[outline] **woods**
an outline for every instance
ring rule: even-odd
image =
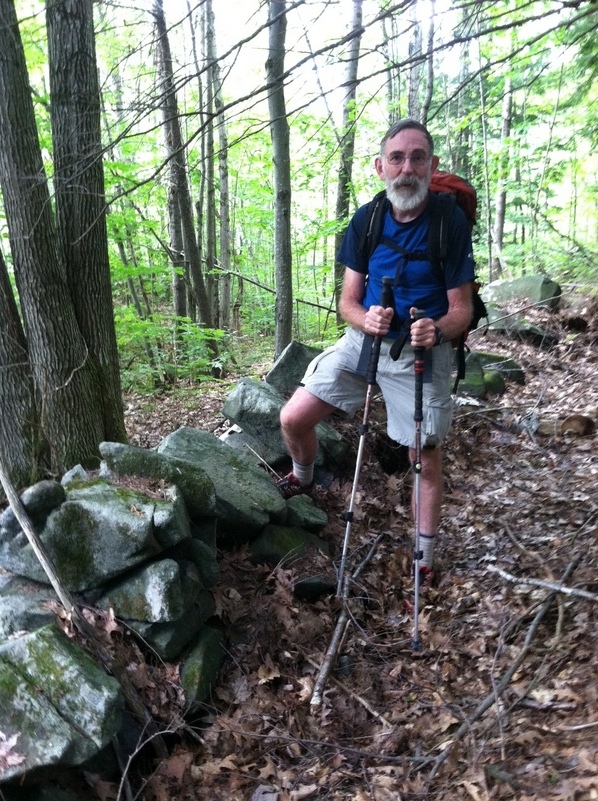
[[[47,3],[1,0],[1,234],[3,417],[0,440],[17,484],[95,458],[101,439],[124,440],[120,389],[149,389],[221,373],[248,351],[278,354],[292,338],[326,345],[338,335],[336,304],[340,276],[333,254],[348,216],[379,188],[371,165],[388,119],[411,115],[427,123],[435,134],[442,168],[460,172],[479,189],[480,211],[474,246],[482,280],[542,270],[568,283],[591,283],[595,270],[596,217],[595,10],[592,3],[479,4],[356,2],[343,7],[342,27],[336,5],[299,0],[240,10],[232,3],[164,4],[158,0],[135,10],[108,3]]]
[[[57,479],[77,463],[88,468],[93,490],[100,456],[130,440],[159,462],[158,443],[184,425],[205,435],[209,451],[234,418],[222,403],[235,378],[261,379],[292,338],[322,348],[337,339],[343,325],[337,306],[343,270],[334,258],[349,217],[382,187],[372,166],[389,121],[410,115],[430,126],[442,169],[458,172],[478,190],[475,258],[480,281],[540,274],[558,280],[562,307],[524,307],[543,330],[534,346],[504,331],[475,331],[468,343],[521,366],[521,384],[502,379],[504,395],[483,403],[455,398],[455,429],[449,441],[438,582],[422,601],[422,653],[410,646],[412,619],[404,608],[411,562],[410,476],[384,432],[384,408],[376,397],[351,542],[351,594],[302,598],[295,590],[304,579],[329,580],[339,557],[357,441],[355,420],[333,420],[351,461],[315,490],[316,505],[326,510],[330,560],[317,551],[301,562],[252,560],[246,547],[231,549],[210,510],[202,524],[213,577],[205,614],[226,654],[219,684],[207,687],[199,724],[180,682],[188,652],[161,653],[113,607],[93,622],[140,698],[142,716],[158,728],[132,731],[132,749],[119,756],[110,780],[80,771],[83,798],[218,798],[268,801],[421,799],[587,799],[598,791],[595,738],[596,501],[595,496],[597,185],[597,8],[594,0],[509,2],[437,0],[216,0],[0,0],[0,476],[20,490],[43,478]],[[0,570],[5,620],[0,645],[18,646],[22,617],[13,613],[6,564]],[[118,535],[139,555],[122,520],[139,522],[141,501],[115,486],[122,508],[114,517]],[[28,549],[8,510],[0,523],[0,551]],[[7,740],[0,725],[0,773],[21,753],[20,731]],[[149,498],[181,475],[174,472],[137,481]],[[233,449],[221,482],[227,492],[241,496]],[[77,530],[100,547],[109,541],[86,521]],[[76,561],[72,538],[56,534],[68,566]],[[156,760],[144,758],[157,731],[167,736]],[[118,540],[109,553],[123,573],[131,571]],[[202,594],[183,548],[181,574]],[[0,798],[21,801],[21,785],[0,789]],[[275,502],[282,503],[269,475],[255,467]],[[68,597],[61,623],[73,635]],[[201,529],[197,518],[184,531],[189,540]],[[504,301],[505,317],[521,311],[515,302]],[[566,427],[571,418],[591,426],[583,431]],[[151,517],[146,534],[152,544],[158,525]],[[5,697],[20,703],[17,691],[4,684]],[[265,507],[249,489],[252,510]],[[338,652],[325,651],[333,631]],[[230,528],[249,534],[245,519]]]

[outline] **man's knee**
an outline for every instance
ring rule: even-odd
[[[280,413],[280,424],[284,431],[302,432],[310,429],[327,416],[334,407],[331,406],[300,387],[283,407]]]

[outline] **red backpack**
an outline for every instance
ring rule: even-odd
[[[477,193],[474,187],[465,179],[457,175],[437,170],[432,175],[429,189],[433,192],[438,193],[447,193],[455,196],[457,204],[461,207],[472,229],[476,223],[477,201]]]

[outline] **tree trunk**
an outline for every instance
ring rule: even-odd
[[[411,6],[411,21],[412,29],[409,44],[409,62],[410,64],[408,74],[408,116],[413,119],[419,120],[421,112],[420,96],[420,92],[422,80],[422,38],[421,25],[418,18],[418,11],[417,0]]]
[[[47,0],[47,14],[55,195],[59,257],[64,264],[78,326],[86,345],[88,358],[96,373],[95,402],[98,417],[103,420],[103,438],[112,441],[126,441],[114,316],[107,236],[105,195],[102,154],[100,89],[98,82],[93,21],[93,0],[63,0],[59,3]]]
[[[355,104],[357,92],[357,81],[361,33],[350,40],[347,56],[347,70],[344,84],[348,87],[344,100],[342,129],[340,146],[341,150],[336,207],[336,220],[340,222],[348,219],[349,214],[355,139]],[[335,261],[335,283],[334,290],[336,305],[336,318],[339,325],[343,322],[338,309],[344,273],[344,267]],[[353,0],[353,8],[352,31],[356,32],[362,29],[362,12],[363,0]],[[344,229],[335,235],[335,254],[338,253],[344,233]]]
[[[214,48],[212,39],[214,34],[212,26],[214,21],[210,17],[208,4],[204,4],[204,44],[206,61],[208,65],[206,79],[206,113],[207,117],[204,128],[205,151],[204,156],[204,165],[206,196],[205,213],[205,261],[207,280],[207,290],[213,322],[218,325],[219,304],[218,299],[218,277],[216,273],[216,196],[215,173],[214,132],[214,81],[211,60],[211,52]]]
[[[0,251],[0,410],[0,451],[5,457],[7,470],[18,487],[26,487],[36,479],[36,469],[40,462],[40,449],[44,447],[40,437],[39,421],[36,409],[34,387],[27,350],[27,344],[10,283],[6,265]]]
[[[212,4],[212,0],[206,0],[205,11],[207,25],[206,32],[207,57],[209,66],[209,75],[212,88],[212,96],[216,117],[218,140],[219,201],[220,219],[218,271],[219,301],[219,326],[225,330],[230,329],[231,321],[231,239],[228,160],[228,142],[225,117],[222,110],[224,106],[219,64],[217,58],[215,24]]]
[[[286,26],[286,0],[269,0],[269,55],[266,63],[267,81],[271,87],[268,97],[274,173],[275,243],[274,250],[276,283],[275,328],[275,357],[279,356],[292,339],[292,262],[290,224],[291,198],[289,128],[287,119],[283,77],[284,69]]]
[[[48,466],[56,475],[79,462],[86,466],[98,464],[97,446],[106,436],[107,430],[124,429],[122,418],[120,426],[105,401],[111,390],[101,387],[96,354],[91,349],[95,338],[90,335],[90,344],[86,343],[79,327],[73,299],[75,291],[86,291],[76,283],[70,291],[65,265],[60,258],[48,184],[44,172],[25,58],[13,1],[0,0],[0,179],[9,234],[13,263],[40,423],[39,437],[46,440],[49,450]],[[3,420],[20,420],[18,395],[10,395],[3,410]],[[43,475],[43,466],[36,464],[38,448],[29,453],[32,475]],[[84,241],[89,231],[82,231],[78,241],[71,241],[74,248],[86,252]],[[27,384],[22,389],[22,397],[31,393]],[[12,380],[28,381],[23,370],[20,377]],[[27,452],[32,443],[22,443]],[[59,104],[62,89],[57,88]]]
[[[178,201],[186,258],[188,262],[201,323],[208,328],[213,328],[213,320],[205,283],[201,267],[200,257],[194,225],[192,204],[184,156],[184,150],[178,112],[178,107],[174,85],[172,60],[165,19],[162,0],[155,0],[153,10],[157,31],[157,45],[159,56],[159,78],[161,85],[162,108],[167,152],[172,162],[171,174]],[[218,350],[212,341],[209,345],[213,351]]]
[[[513,100],[512,88],[510,78],[506,75],[505,82],[502,111],[501,146],[498,166],[497,187],[495,197],[495,215],[493,231],[493,242],[496,254],[491,260],[490,281],[500,277],[502,273],[502,255],[504,236],[504,230],[506,210],[506,185],[510,163],[509,154],[509,141],[511,129]]]

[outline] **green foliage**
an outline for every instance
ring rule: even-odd
[[[216,330],[203,328],[187,318],[176,318],[171,314],[157,313],[146,319],[140,319],[132,306],[122,306],[115,309],[115,318],[123,387],[127,391],[144,391],[179,381],[200,381],[203,377],[211,375],[214,367],[221,367],[227,362],[228,354],[224,351],[215,359],[209,347],[210,342],[223,343],[225,338],[224,332]]]
[[[514,274],[539,269],[567,280],[586,280],[596,265],[598,108],[596,82],[596,16],[589,3],[556,4],[545,0],[509,4],[502,1],[465,7],[450,3],[436,7],[433,93],[428,118],[443,168],[459,171],[478,188],[480,220],[475,233],[476,258],[486,263],[487,221],[494,226],[496,191],[503,186],[507,197],[504,243],[505,261]],[[137,387],[174,380],[198,380],[214,368],[206,341],[218,337],[223,368],[245,341],[263,347],[275,333],[276,317],[272,152],[266,103],[260,76],[255,90],[246,88],[250,70],[239,71],[236,62],[246,58],[243,44],[221,63],[228,144],[227,163],[230,191],[232,302],[239,301],[240,332],[209,332],[187,319],[176,321],[172,315],[172,263],[169,255],[168,180],[152,14],[118,4],[96,4],[98,61],[101,77],[106,149],[104,160],[111,267],[124,386]],[[344,90],[337,63],[347,56],[344,42],[288,78],[292,175],[293,337],[326,345],[338,336],[334,305],[335,237],[348,221],[335,219]],[[387,80],[392,75],[394,103],[405,112],[407,104],[408,43],[416,7],[394,8],[392,23],[371,24],[381,8],[391,4],[364,0],[364,32],[357,99],[349,111],[356,132],[351,211],[369,199],[381,186],[373,168],[379,141],[395,111],[388,108]],[[170,34],[192,200],[205,202],[207,167],[205,156],[209,120],[200,25],[195,30],[199,70],[189,49],[187,21],[179,26],[172,16]],[[51,173],[47,50],[41,2],[29,0],[22,25],[41,141]],[[341,36],[335,27],[339,8],[325,3],[310,30],[314,48]],[[509,137],[503,138],[503,102],[506,91],[512,92],[513,105]],[[145,320],[128,304],[132,290],[138,294]],[[218,37],[223,15],[228,7],[224,2],[215,7]],[[205,260],[205,219],[197,233]],[[417,89],[422,102],[429,85],[426,78]],[[257,11],[248,31],[263,23]],[[301,13],[308,15],[319,5],[308,3]],[[297,55],[296,42],[288,41],[289,54]],[[218,151],[213,166],[218,185]],[[396,38],[384,42],[383,30]],[[234,14],[245,13],[240,3]],[[176,13],[165,4],[167,16]]]

